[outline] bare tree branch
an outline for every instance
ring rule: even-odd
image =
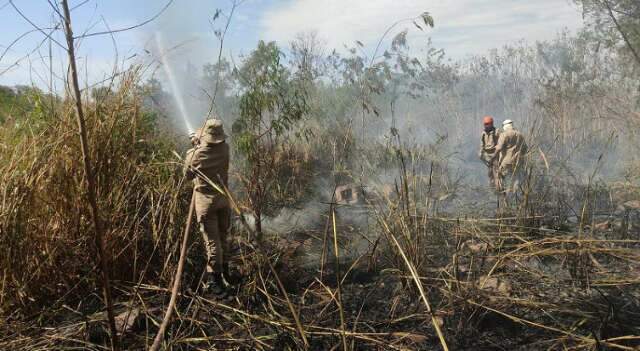
[[[209,109],[207,116],[209,117],[211,114],[215,105],[215,100],[218,92],[220,80],[221,62],[221,57],[223,49],[224,41],[234,13],[236,9],[243,1],[234,0],[232,3],[232,7],[230,13],[227,17],[227,19],[224,30],[220,33],[219,38],[220,41],[218,53],[217,62],[216,78],[215,85]]]
[[[160,11],[150,18],[138,24],[129,27],[112,30],[90,33],[79,36],[73,39],[85,38],[95,36],[110,34],[127,31],[130,30],[141,27],[153,21],[158,18],[161,14],[165,12],[174,1],[175,0],[169,0],[165,5]]]
[[[78,8],[79,8],[89,2],[91,0],[86,0],[74,6],[70,9],[70,12],[72,12]]]
[[[28,35],[35,32],[39,32],[38,31],[37,29],[32,29],[22,34],[15,39],[4,49],[1,55],[0,53],[0,63],[10,49],[22,39]]]
[[[59,17],[60,18],[64,18],[63,14],[61,13],[57,4],[52,3],[52,1],[51,0],[47,0],[50,6],[53,10]]]
[[[66,50],[66,47],[56,40],[51,36],[52,32],[50,33],[46,33],[42,28],[38,26],[32,21],[27,17],[25,16],[21,10],[17,8],[13,1],[14,0],[9,0],[9,2],[16,12],[37,30],[41,32],[43,34],[49,39],[63,49]]]
[[[29,56],[39,50],[42,45],[47,41],[47,38],[44,38],[35,48],[25,55],[18,59],[12,64],[0,72],[0,76],[1,76],[10,70],[14,67],[18,66],[22,60],[29,58]],[[51,31],[52,33],[55,29]]]

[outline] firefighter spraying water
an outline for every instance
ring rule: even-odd
[[[187,178],[194,181],[195,210],[207,256],[207,262],[206,266],[207,280],[206,288],[210,289],[214,294],[220,295],[224,293],[225,283],[235,283],[235,279],[229,275],[229,270],[227,252],[227,238],[231,213],[228,198],[219,191],[228,187],[229,154],[229,146],[225,141],[226,137],[221,120],[215,119],[208,119],[202,129],[191,134],[191,140],[193,147],[187,153],[185,166]]]

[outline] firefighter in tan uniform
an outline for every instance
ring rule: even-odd
[[[528,149],[524,136],[513,127],[513,121],[508,119],[503,122],[503,129],[498,139],[495,156],[498,160],[498,172],[499,176],[500,190],[506,193],[515,193],[520,185],[524,174],[526,156]]]
[[[231,211],[227,197],[219,191],[227,188],[230,152],[229,145],[225,142],[226,136],[224,132],[222,121],[215,119],[209,119],[202,130],[191,136],[194,148],[189,150],[185,159],[187,178],[194,181],[195,210],[197,219],[205,246],[207,257],[207,264],[206,268],[210,289],[215,294],[220,294],[224,292],[224,279],[231,283],[234,279],[229,276],[229,272],[227,252],[227,236],[229,228]],[[215,184],[220,190],[216,189],[211,183]]]
[[[484,162],[488,169],[489,184],[494,190],[499,191],[498,166],[498,161],[495,157],[496,153],[496,147],[500,133],[494,126],[494,119],[490,116],[485,116],[483,120],[484,129],[481,137],[481,141],[479,153],[479,158]]]

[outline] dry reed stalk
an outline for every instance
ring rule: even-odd
[[[62,0],[61,3],[64,14],[63,18],[69,63],[71,80],[71,86],[74,96],[79,133],[82,152],[87,193],[88,200],[91,208],[91,212],[95,233],[95,241],[98,252],[102,275],[102,282],[108,317],[111,339],[112,349],[119,350],[117,331],[113,309],[109,273],[109,266],[106,247],[104,240],[104,235],[97,201],[95,176],[91,163],[90,152],[88,142],[87,130],[79,85],[76,63],[75,48],[73,32],[71,28],[71,16],[67,0]]]
[[[300,321],[299,315],[289,298],[288,293],[284,287],[276,271],[273,266],[268,257],[265,257],[266,261],[269,266],[269,268],[274,276],[276,280],[278,286],[285,299],[287,304],[294,319],[297,330],[299,334],[303,341],[305,349],[308,349],[309,345],[304,328]]]
[[[431,318],[431,323],[434,328],[436,332],[443,350],[448,351],[448,347],[446,341],[438,323],[435,318],[435,315],[432,310],[428,299],[425,293],[421,282],[418,274],[413,265],[409,260],[405,253],[400,244],[395,237],[388,225],[386,221],[383,220],[382,222],[387,234],[392,240],[402,257],[406,265],[410,272],[414,282],[420,293],[421,298],[424,303],[428,313]]]
[[[345,319],[342,300],[342,284],[340,274],[340,259],[338,243],[337,238],[337,230],[335,210],[332,205],[332,211],[331,215],[332,217],[333,239],[334,252],[335,264],[335,269],[337,288],[337,303],[340,315],[341,333],[342,346],[344,351],[347,351],[347,344],[345,332],[346,331],[345,324]]]

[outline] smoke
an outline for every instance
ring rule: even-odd
[[[160,68],[157,72],[155,78],[161,82],[164,89],[171,97],[169,115],[176,128],[186,134],[192,132],[203,124],[210,105],[211,99],[207,94],[211,93],[202,78],[203,66],[214,61],[217,56],[218,41],[213,34],[214,28],[211,19],[216,10],[215,6],[208,2],[199,0],[189,1],[177,1],[171,6],[155,21],[145,28],[144,40],[148,43],[146,47],[154,59],[160,63]],[[149,0],[145,0],[150,8],[158,7],[156,3]]]
[[[261,224],[264,232],[275,235],[285,235],[301,231],[317,229],[321,227],[324,223],[329,209],[328,205],[323,205],[316,201],[310,201],[299,208],[285,207],[280,209],[277,215],[273,217],[263,217]],[[255,230],[256,226],[256,218],[252,215],[245,215],[245,219],[250,228]]]
[[[454,211],[491,207],[486,204],[495,198],[489,189],[486,166],[477,158],[484,115],[493,115],[498,128],[505,119],[513,120],[517,129],[523,132],[532,151],[531,159],[541,167],[543,152],[551,172],[564,175],[571,174],[576,182],[584,182],[598,165],[600,177],[614,179],[622,173],[629,158],[637,153],[629,152],[629,138],[624,137],[625,130],[611,130],[594,122],[604,101],[596,94],[589,98],[589,85],[610,81],[610,77],[599,76],[570,94],[566,94],[567,89],[574,89],[577,84],[554,88],[554,74],[573,67],[562,61],[568,50],[581,51],[580,47],[560,47],[555,43],[540,43],[536,46],[520,44],[494,51],[484,57],[470,57],[456,63],[432,56],[419,58],[425,68],[418,78],[426,82],[427,89],[416,98],[401,93],[390,96],[395,87],[389,87],[379,96],[372,94],[370,103],[376,107],[376,117],[371,112],[363,116],[362,105],[356,102],[359,93],[349,92],[349,84],[344,84],[338,98],[328,93],[311,97],[317,100],[318,127],[323,128],[339,120],[351,120],[349,127],[358,140],[366,144],[363,148],[392,144],[405,150],[409,175],[421,178],[415,185],[431,203],[438,201],[441,210]],[[214,8],[208,14],[197,6],[172,8],[153,31],[158,33],[158,57],[162,57],[164,81],[168,82],[175,100],[176,123],[182,129],[190,129],[201,124],[209,108],[210,98],[204,93],[207,87],[203,79],[202,66],[207,63],[215,63],[218,43],[209,24]],[[326,221],[329,199],[325,196],[310,200],[297,208],[283,208],[274,217],[262,219],[265,232],[289,233],[322,226]],[[354,156],[347,167],[362,174],[360,181],[370,188],[384,188],[399,183],[402,173],[398,160],[381,165],[371,158]],[[333,187],[318,183],[315,193],[330,194]],[[400,76],[399,84],[410,91],[412,77]],[[327,76],[340,76],[341,71],[325,72]],[[566,96],[576,96],[575,100],[559,101]],[[585,67],[585,72],[607,71]],[[400,137],[399,141],[392,136],[392,127]],[[229,115],[222,116],[227,123],[234,118]],[[575,76],[581,72],[568,72]],[[561,109],[563,116],[556,114]]]

